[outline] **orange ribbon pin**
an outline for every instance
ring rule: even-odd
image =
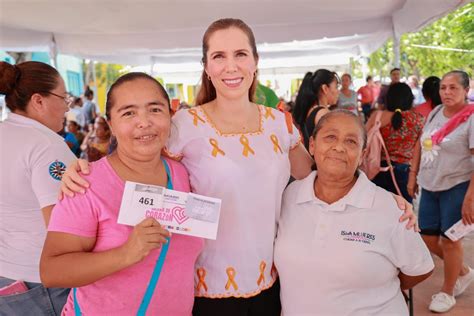
[[[277,136],[274,134],[273,133],[270,137],[271,140],[274,146],[274,148],[273,146],[275,152],[278,153],[278,150],[281,154],[282,152],[282,151],[279,145],[279,142]]]
[[[225,155],[225,152],[219,148],[217,140],[213,138],[210,138],[209,141],[212,146],[213,146],[212,155],[214,157],[216,157],[218,153],[219,154]]]
[[[245,135],[242,135],[240,138],[240,143],[244,146],[243,151],[243,155],[248,158],[249,152],[254,155],[256,155],[255,154],[254,150],[250,147],[248,139]]]
[[[257,281],[257,282],[258,285],[259,287],[262,282],[265,283],[265,278],[264,274],[266,266],[266,264],[263,260],[260,264],[260,275]]]
[[[267,107],[265,108],[265,112],[264,116],[266,119],[270,117],[274,120],[275,120],[275,117],[273,113],[272,114],[273,109],[269,107]]]
[[[226,290],[229,290],[231,286],[233,287],[236,292],[238,289],[238,287],[234,279],[236,273],[234,268],[230,267],[226,269],[227,277],[228,275],[228,280],[225,287]]]
[[[199,279],[199,281],[197,285],[196,290],[199,292],[202,286],[207,293],[208,289],[207,286],[204,279],[205,279],[206,273],[205,269],[203,268],[198,268],[196,272]]]
[[[196,127],[198,124],[198,120],[202,122],[203,123],[205,123],[204,119],[203,119],[200,117],[195,109],[192,109],[188,110],[188,114],[189,112],[193,117],[193,123]]]

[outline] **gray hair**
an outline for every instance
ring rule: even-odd
[[[363,140],[363,148],[361,149],[365,149],[367,145],[367,132],[365,127],[357,115],[352,112],[348,110],[342,109],[336,109],[322,116],[316,125],[313,132],[312,137],[315,138],[318,133],[322,128],[327,121],[332,118],[337,116],[344,115],[353,118],[359,127],[361,131]]]
[[[459,79],[459,83],[463,86],[464,89],[469,88],[470,80],[469,76],[465,71],[459,70],[453,70],[443,75],[442,79],[450,75],[457,75]]]

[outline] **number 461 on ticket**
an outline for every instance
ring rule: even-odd
[[[155,218],[161,225],[171,232],[210,239],[216,239],[220,213],[221,204],[221,200],[192,193],[187,193],[168,189],[163,187],[150,185],[127,181],[125,186],[118,218],[117,222],[120,224],[130,225],[134,226],[146,218],[151,217]]]

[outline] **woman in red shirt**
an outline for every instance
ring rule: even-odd
[[[407,191],[407,185],[410,166],[409,163],[413,155],[415,145],[421,135],[424,124],[424,120],[423,116],[412,108],[412,104],[414,98],[410,88],[406,83],[395,83],[390,86],[387,95],[387,101],[386,108],[382,113],[380,130],[389,154],[391,162],[393,166],[396,180],[402,194],[410,203],[412,200]],[[380,172],[372,181],[377,185],[396,194],[396,190],[389,172]],[[366,126],[368,131],[375,123],[375,117],[377,116],[372,114]],[[382,167],[388,165],[383,154],[382,159]]]
[[[423,84],[422,91],[424,98],[427,101],[414,108],[417,112],[424,116],[425,120],[426,120],[429,114],[433,108],[442,103],[439,92],[441,79],[435,76],[431,76],[426,79]]]

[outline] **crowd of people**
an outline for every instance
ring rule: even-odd
[[[35,61],[14,65],[0,62],[0,94],[5,94],[10,116],[0,126],[3,158],[18,164],[1,164],[0,215],[7,220],[0,222],[0,314],[15,315],[131,315],[262,315],[408,315],[403,293],[430,276],[434,267],[430,251],[444,260],[445,282],[428,307],[438,313],[450,310],[474,278],[474,271],[463,262],[462,241],[451,242],[444,234],[455,222],[474,223],[474,164],[474,107],[466,102],[469,78],[463,70],[425,79],[421,90],[424,100],[414,94],[418,83],[401,83],[400,68],[391,70],[391,84],[377,87],[370,76],[357,92],[352,89],[352,76],[323,69],[305,74],[294,103],[285,105],[288,112],[275,109],[278,99],[258,85],[258,54],[254,35],[249,26],[239,19],[221,19],[210,24],[203,36],[201,85],[194,106],[180,105],[175,112],[165,88],[149,74],[131,72],[122,76],[109,88],[104,116],[97,115],[91,89],[84,94],[84,100],[68,96],[62,78],[53,67]],[[211,240],[171,233],[150,217],[133,227],[116,223],[126,180],[219,198],[222,202],[217,239]],[[381,166],[393,168],[394,177],[383,171],[370,180],[360,168],[369,146],[367,133],[377,125],[390,157],[388,162],[380,152]],[[417,230],[416,218],[410,204],[419,184],[421,188],[419,219],[421,234]],[[163,251],[168,253],[157,285],[151,276]],[[263,99],[273,102],[270,106],[261,105]]]

